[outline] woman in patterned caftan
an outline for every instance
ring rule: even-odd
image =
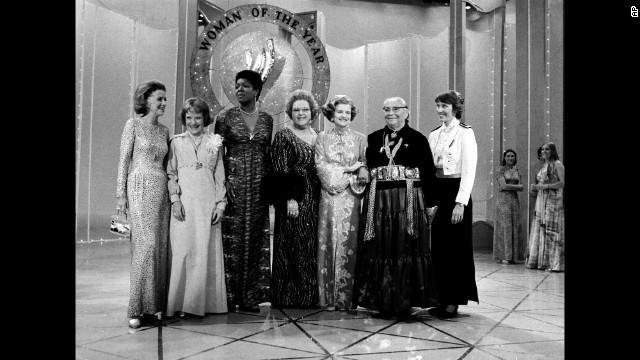
[[[518,192],[523,190],[518,170],[515,166],[517,163],[517,156],[514,150],[508,149],[503,153],[502,165],[498,171],[497,179],[499,186],[499,190],[496,195],[496,208],[495,225],[493,235],[493,254],[495,259],[505,264],[514,264],[515,262],[524,260],[525,241],[522,237],[520,221],[520,203],[518,197]]]
[[[320,185],[315,166],[315,143],[317,134],[311,125],[318,113],[318,105],[310,92],[305,90],[296,90],[288,96],[285,107],[287,114],[292,121],[292,125],[284,127],[276,133],[271,149],[273,165],[273,177],[277,179],[278,191],[273,191],[275,214],[272,269],[271,280],[271,306],[278,308],[307,308],[314,307],[318,300],[317,271],[317,242],[318,208]]]
[[[259,304],[270,300],[270,238],[269,205],[262,193],[263,179],[271,168],[270,153],[273,119],[268,113],[259,110],[256,102],[259,96],[263,84],[259,73],[249,70],[242,70],[236,76],[236,84],[235,93],[240,105],[218,114],[214,132],[224,137],[224,167],[227,178],[225,183],[228,202],[222,223],[222,231],[228,305],[233,312],[237,305],[241,311],[260,312]]]
[[[322,113],[335,125],[334,129],[323,131],[318,136],[315,147],[315,163],[322,187],[319,207],[318,246],[317,256],[318,270],[319,306],[331,311],[336,309],[347,310],[352,307],[353,287],[355,272],[358,229],[362,195],[364,191],[363,184],[369,176],[365,166],[366,136],[348,127],[356,114],[356,108],[348,97],[338,95],[322,107]]]
[[[544,165],[536,175],[537,183],[530,186],[533,192],[537,192],[534,217],[532,223],[528,248],[528,257],[526,264],[528,268],[557,272],[564,271],[564,244],[565,240],[564,227],[564,206],[563,199],[564,177],[564,166],[560,160],[554,143],[550,142],[542,145],[542,155],[545,160]]]
[[[127,210],[131,225],[131,249],[130,292],[127,314],[130,328],[139,328],[142,324],[143,315],[158,315],[166,310],[167,264],[167,251],[169,216],[169,199],[167,185],[167,176],[164,165],[168,149],[169,129],[158,121],[158,117],[163,115],[166,107],[166,89],[163,83],[152,80],[139,85],[133,97],[135,113],[140,116],[127,120],[122,134],[118,170],[116,195],[118,209]]]
[[[227,301],[224,271],[221,227],[220,223],[226,206],[226,190],[224,186],[225,177],[221,151],[222,140],[219,135],[205,133],[203,129],[211,123],[208,105],[202,99],[190,98],[185,103],[180,114],[181,123],[187,128],[184,133],[175,135],[170,143],[169,158],[167,166],[168,182],[172,211],[170,226],[170,274],[167,307],[167,313],[170,317],[176,313],[183,318],[187,313],[203,317],[206,313],[227,313]]]

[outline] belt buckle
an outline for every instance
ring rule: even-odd
[[[398,180],[406,180],[407,178],[405,172],[408,168],[404,168],[406,167],[401,165],[399,167],[398,165],[399,172],[399,176]]]
[[[406,171],[406,175],[407,179],[415,179],[415,173],[414,169],[410,168],[407,168]]]

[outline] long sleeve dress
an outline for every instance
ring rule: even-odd
[[[406,125],[395,133],[387,126],[370,134],[367,140],[366,163],[371,175],[371,181],[365,192],[363,210],[360,220],[355,290],[358,306],[377,311],[381,317],[403,317],[409,315],[411,307],[429,307],[437,304],[436,287],[430,252],[430,234],[426,209],[435,206],[434,182],[435,170],[427,138],[418,131]],[[397,175],[395,180],[385,178],[389,164],[396,164]],[[417,172],[420,180],[404,180]]]
[[[518,196],[518,191],[514,190],[500,189],[496,195],[496,213],[493,237],[493,252],[495,260],[520,261],[524,260],[524,256],[525,242],[522,236],[520,218],[520,204]],[[497,179],[504,177],[506,184],[512,185],[516,185],[520,184],[520,176],[518,171],[515,167],[511,170],[505,166],[499,168]]]
[[[167,311],[168,315],[173,315],[177,311],[203,316],[207,313],[222,313],[227,312],[226,288],[224,276],[221,224],[211,225],[213,213],[217,209],[225,210],[226,202],[225,176],[221,148],[221,139],[211,134],[204,134],[201,143],[197,145],[186,132],[175,136],[170,143],[169,158],[167,169],[169,180],[168,186],[172,202],[179,200],[184,208],[184,222],[171,216],[170,229],[171,268],[169,285]]]
[[[535,205],[535,210],[530,233],[528,257],[526,264],[528,268],[554,271],[564,271],[564,244],[565,240],[564,227],[565,220],[564,217],[563,188],[558,189],[546,189],[538,190]],[[536,175],[538,183],[543,185],[555,183],[559,181],[557,166],[561,162],[557,161],[553,164],[545,164]],[[548,172],[548,167],[552,167]]]
[[[247,126],[238,108],[234,107],[218,114],[214,132],[223,137],[225,174],[234,194],[234,200],[228,202],[222,224],[222,230],[228,304],[232,309],[237,305],[242,308],[250,308],[269,300],[270,292],[270,237],[269,206],[263,195],[262,187],[263,179],[271,168],[270,149],[273,121],[270,115],[261,111],[252,133]]]
[[[319,306],[334,306],[340,309],[348,309],[352,308],[353,286],[355,275],[357,240],[362,193],[354,190],[351,184],[356,174],[343,172],[343,167],[351,166],[358,161],[365,162],[366,136],[349,128],[341,132],[331,129],[320,133],[317,138],[315,148],[315,163],[322,187],[319,208],[318,239],[318,249],[317,253],[318,269]]]
[[[139,117],[127,120],[121,137],[120,156],[118,168],[116,197],[127,196],[131,226],[131,259],[129,303],[127,313],[129,318],[149,314],[154,314],[165,311],[166,305],[168,227],[170,209],[166,175],[164,163],[168,149],[169,129],[162,124],[152,125],[144,123]]]
[[[280,192],[274,205],[275,215],[271,285],[271,307],[294,307],[307,308],[317,304],[318,297],[317,276],[317,247],[318,207],[320,191],[320,185],[314,160],[315,148],[296,136],[289,128],[285,127],[276,133],[271,150],[274,174],[279,181]],[[293,200],[298,202],[298,216],[294,218],[287,215],[287,200]]]

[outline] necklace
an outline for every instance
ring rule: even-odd
[[[193,145],[196,156],[196,160],[197,160],[195,168],[197,170],[201,168],[203,166],[201,162],[199,161],[198,156],[198,148],[200,145],[202,141],[203,137],[203,135],[202,135],[198,137],[194,136],[189,133],[188,132],[188,136],[191,141],[192,145]],[[199,140],[196,144],[196,137]]]
[[[254,111],[250,112],[247,112],[241,109],[243,108],[239,107],[238,107],[241,112],[247,115],[252,115],[254,114],[258,111],[258,107],[254,105]]]

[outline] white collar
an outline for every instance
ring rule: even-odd
[[[454,127],[460,123],[460,121],[456,118],[454,117],[448,127],[443,122],[441,130],[447,132],[451,131]]]

